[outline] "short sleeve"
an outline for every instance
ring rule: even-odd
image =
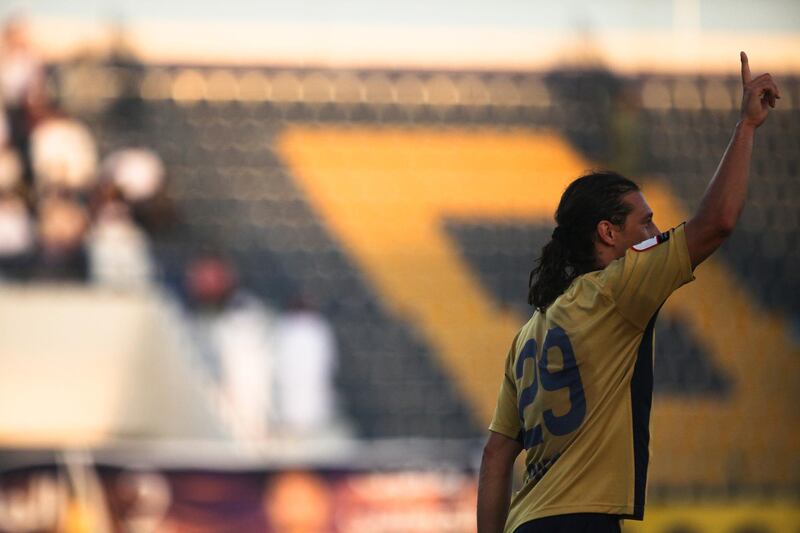
[[[612,269],[610,284],[613,298],[620,314],[639,328],[644,329],[654,314],[675,290],[694,279],[685,234],[685,226],[683,224],[662,234],[637,244],[627,251],[621,262]]]
[[[516,336],[506,359],[504,376],[499,391],[494,415],[488,430],[502,434],[512,439],[518,439],[521,428],[517,405],[517,388],[514,376],[514,367]]]

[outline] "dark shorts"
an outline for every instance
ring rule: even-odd
[[[514,533],[621,533],[620,517],[615,515],[588,513],[580,513],[547,517],[527,522],[515,529]]]

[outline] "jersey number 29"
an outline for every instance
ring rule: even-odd
[[[539,380],[544,391],[554,391],[569,388],[570,408],[565,414],[558,416],[549,407],[543,410],[543,426],[553,435],[559,436],[568,434],[576,430],[584,420],[586,412],[586,404],[583,385],[571,343],[565,331],[557,326],[547,331],[540,356],[537,362],[538,346],[535,339],[527,340],[517,360],[515,372],[517,380],[523,380],[525,362],[529,359],[534,361],[532,372],[532,382],[522,390],[518,405],[519,413],[523,429],[523,444],[526,450],[544,442],[542,423],[537,423],[531,427],[526,426],[524,413],[526,408],[533,403],[539,391]],[[562,369],[555,371],[548,370],[548,350],[556,347],[560,349],[563,360]]]

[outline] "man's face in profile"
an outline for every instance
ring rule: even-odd
[[[625,222],[620,231],[620,237],[614,247],[615,254],[615,258],[623,257],[629,248],[661,233],[653,221],[653,212],[647,203],[643,195],[640,191],[633,191],[628,193],[623,197],[623,201],[634,208],[628,215]]]

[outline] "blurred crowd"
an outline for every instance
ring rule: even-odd
[[[148,247],[148,238],[168,225],[173,213],[165,191],[165,167],[154,151],[144,148],[121,149],[99,160],[96,143],[86,126],[62,112],[49,98],[43,64],[31,48],[22,20],[13,19],[4,28],[0,67],[0,93],[2,97],[0,128],[0,272],[5,279],[19,281],[67,281],[88,282],[117,287],[136,287],[152,282],[155,275],[154,262]]]
[[[167,192],[165,164],[151,147],[128,147],[101,155],[90,129],[61,110],[48,92],[46,69],[29,42],[23,18],[13,18],[4,25],[0,55],[0,283],[75,283],[124,291],[163,288],[151,244],[175,222],[175,208]],[[337,427],[338,416],[333,381],[336,363],[336,342],[328,321],[300,297],[280,313],[240,285],[234,264],[221,253],[204,253],[189,260],[177,296],[183,301],[184,319],[191,332],[198,366],[213,377],[220,396],[236,417],[236,435],[246,439],[262,439],[278,434],[308,436]]]

